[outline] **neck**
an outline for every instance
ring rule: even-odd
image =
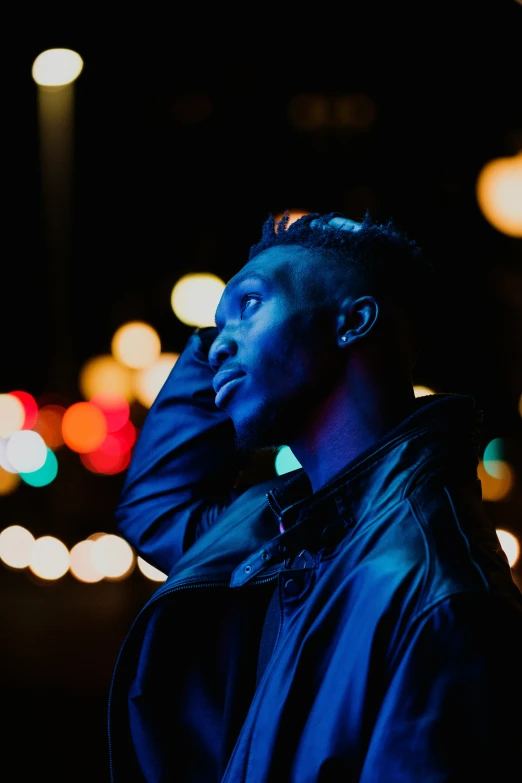
[[[411,379],[406,377],[401,381],[381,378],[377,381],[356,372],[349,383],[342,384],[334,390],[326,403],[316,412],[301,436],[289,445],[292,451],[308,476],[314,492],[318,490],[397,425],[412,412],[415,396]]]

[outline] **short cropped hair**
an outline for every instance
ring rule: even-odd
[[[410,320],[413,335],[418,351],[424,345],[431,325],[434,276],[434,268],[416,242],[390,220],[383,224],[373,221],[368,210],[361,222],[353,222],[353,228],[349,229],[329,226],[328,222],[335,217],[352,220],[340,212],[320,213],[309,213],[290,223],[290,213],[287,209],[278,222],[271,213],[263,224],[261,239],[250,247],[249,260],[263,251],[276,246],[291,245],[323,251],[338,273],[345,269],[351,281],[356,280],[360,289],[358,295],[386,295],[400,306]]]

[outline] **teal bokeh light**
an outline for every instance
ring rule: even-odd
[[[44,463],[38,470],[27,473],[20,473],[20,476],[23,481],[28,484],[35,487],[40,487],[48,485],[56,478],[58,470],[58,464],[57,459],[54,453],[51,449],[47,448],[47,455]]]
[[[279,449],[275,459],[275,469],[278,476],[302,467],[301,463],[297,459],[291,450],[289,446],[284,446]]]
[[[485,471],[494,478],[503,478],[505,470],[504,469],[504,464],[506,460],[506,449],[505,444],[502,438],[495,438],[488,443],[483,454],[483,463]]]

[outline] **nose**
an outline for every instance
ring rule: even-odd
[[[214,340],[209,349],[208,356],[209,364],[213,371],[217,372],[225,361],[236,354],[237,350],[237,343],[223,330]]]

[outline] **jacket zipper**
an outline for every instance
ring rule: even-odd
[[[150,599],[141,609],[134,620],[121,645],[114,667],[109,690],[107,724],[109,765],[110,779],[111,783],[115,783],[113,771],[113,764],[110,723],[111,717],[112,695],[116,672],[124,647],[133,631],[136,624],[143,613],[153,604],[165,596],[181,590],[199,587],[224,587],[229,585],[230,579],[224,579],[205,582],[198,581],[188,582],[173,587]],[[249,586],[267,583],[277,579],[279,571],[264,577],[258,577],[247,583]]]
[[[286,531],[283,524],[283,520],[282,516],[279,511],[275,506],[275,501],[269,491],[266,495],[267,501],[270,508],[276,517],[279,523],[280,534]]]

